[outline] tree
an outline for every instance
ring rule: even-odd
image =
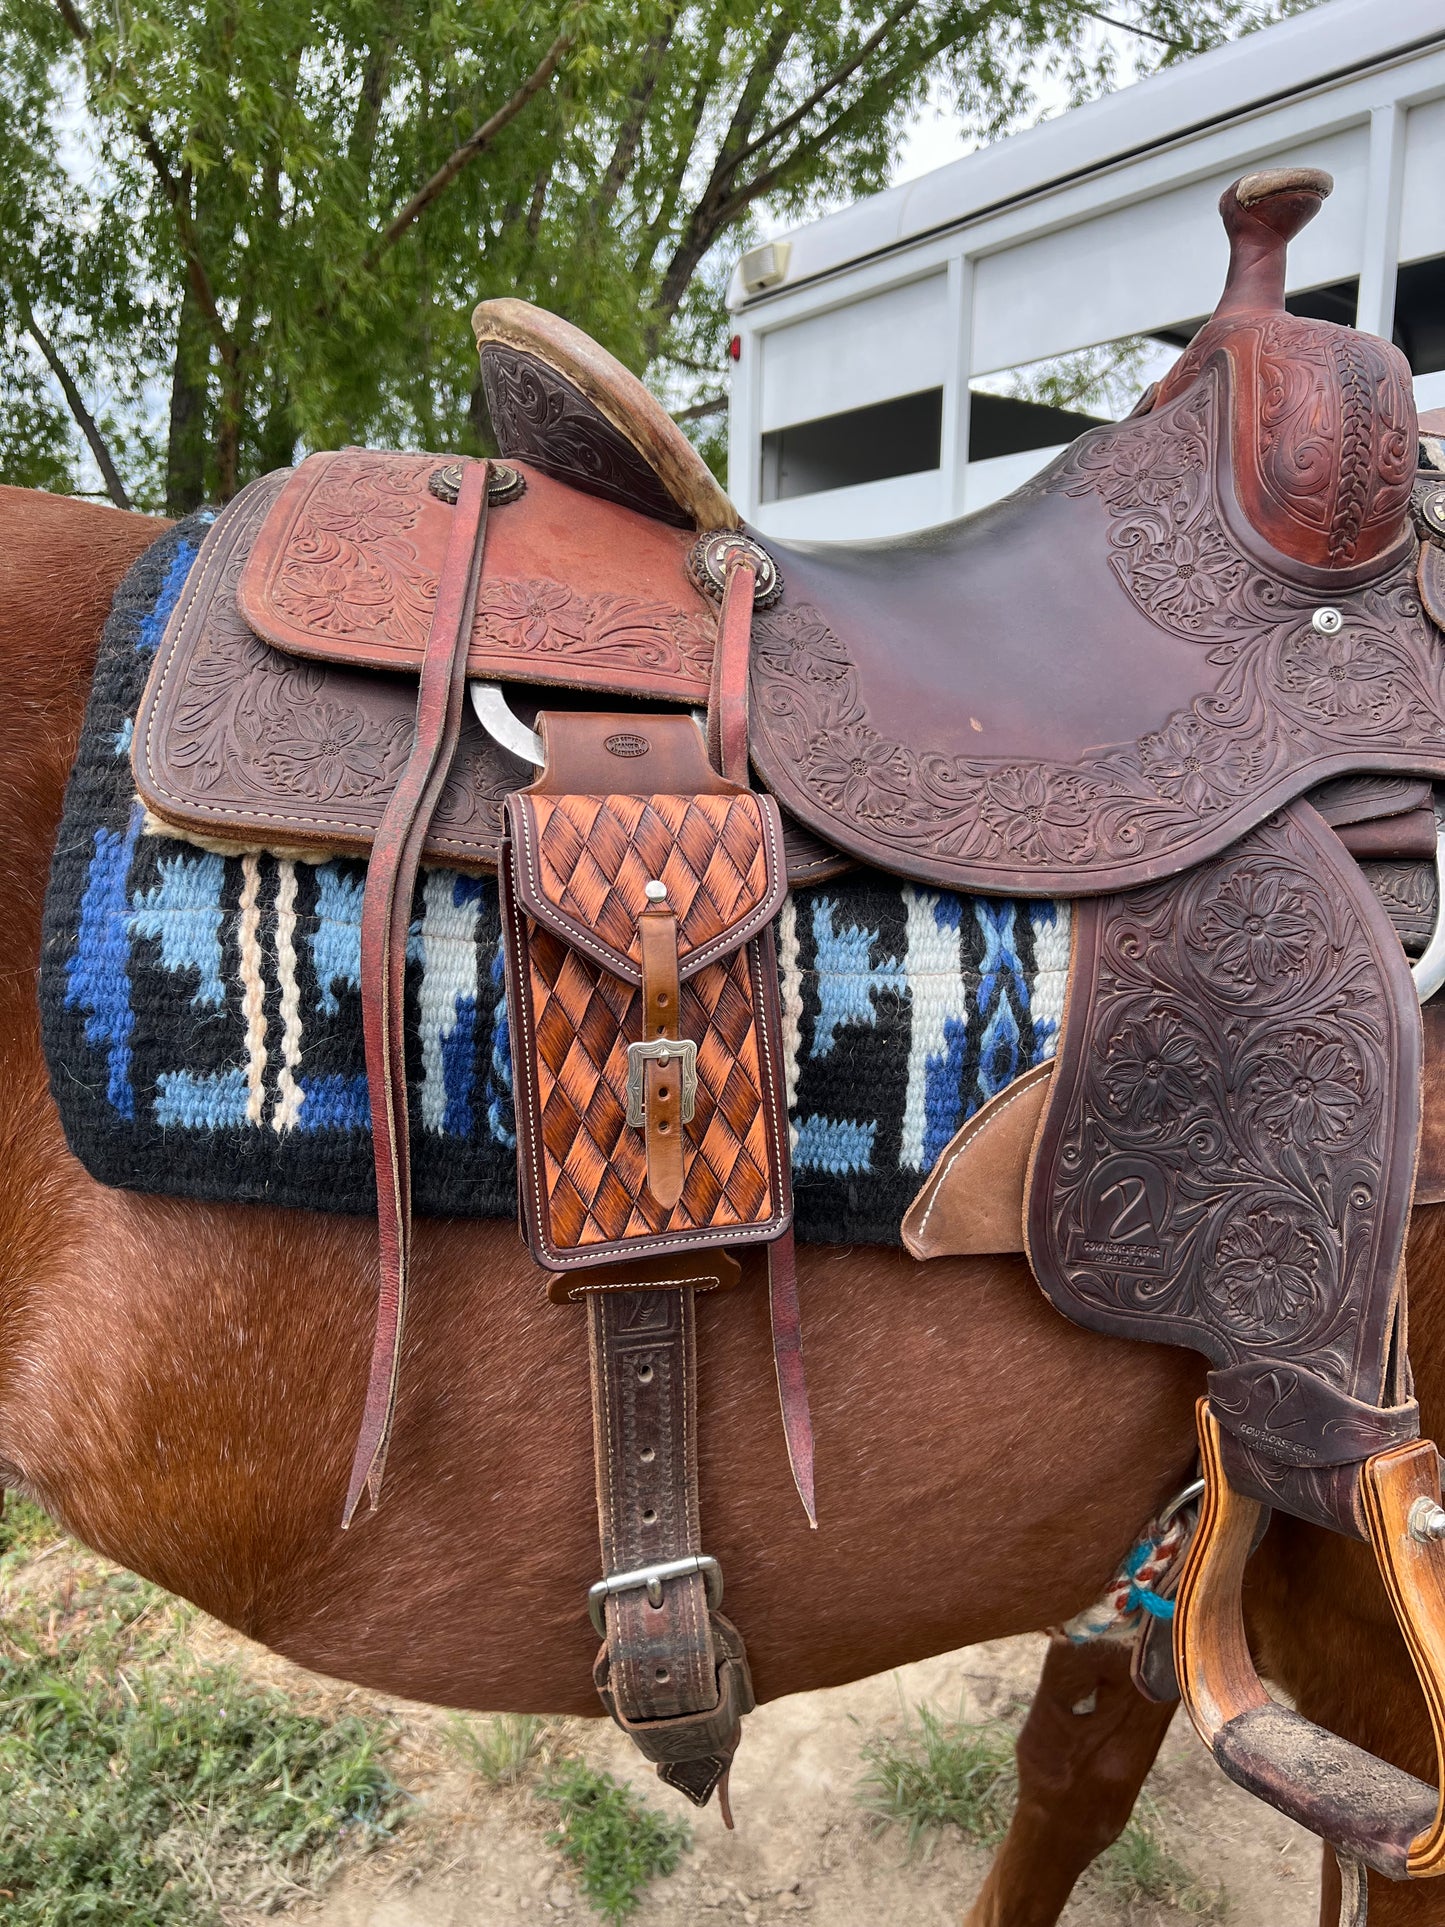
[[[759,214],[790,219],[885,185],[902,127],[930,91],[946,91],[980,139],[1026,116],[1039,71],[1057,69],[1077,96],[1111,84],[1120,24],[1153,64],[1175,59],[1284,11],[1297,0],[1119,0],[1113,13],[1060,0],[699,0],[132,0],[4,0],[0,36],[0,476],[50,487],[75,486],[84,449],[110,498],[183,511],[311,448],[352,440],[484,450],[488,434],[466,317],[478,297],[519,293],[577,321],[651,381],[704,435],[721,386],[726,258],[753,236]]]

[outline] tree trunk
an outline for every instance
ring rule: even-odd
[[[296,433],[291,416],[289,392],[284,392],[275,398],[260,426],[259,442],[260,462],[259,472],[264,473],[294,465],[296,449]]]
[[[202,505],[206,495],[208,334],[189,280],[184,285],[176,336],[167,451],[165,505],[167,515],[179,517]]]
[[[239,485],[240,436],[242,427],[245,391],[245,377],[238,357],[236,362],[223,365],[215,451],[216,491],[218,501],[223,504],[230,501],[237,492]]]

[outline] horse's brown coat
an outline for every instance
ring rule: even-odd
[[[66,1152],[41,1061],[35,983],[45,875],[100,629],[116,582],[158,524],[70,501],[0,488],[0,931],[0,1456],[20,1483],[90,1543],[306,1665],[410,1696],[475,1707],[595,1712],[584,1592],[597,1567],[585,1346],[579,1308],[552,1306],[512,1224],[419,1224],[408,1347],[385,1505],[344,1535],[336,1529],[364,1385],[374,1295],[375,1227],[367,1222],[253,1208],[202,1207],[101,1189]],[[762,1697],[828,1685],[969,1642],[1055,1622],[1094,1598],[1138,1524],[1187,1472],[1203,1364],[1191,1355],[1098,1338],[1069,1326],[1045,1304],[1020,1259],[914,1261],[898,1250],[804,1248],[800,1268],[818,1454],[819,1532],[810,1534],[792,1490],[776,1410],[763,1290],[745,1290],[699,1306],[704,1544],[720,1559]],[[1252,1611],[1259,1656],[1311,1716],[1418,1773],[1432,1770],[1424,1712],[1366,1549],[1280,1519],[1253,1564]],[[1427,1435],[1445,1427],[1445,1234],[1435,1213],[1417,1214],[1412,1344]],[[1374,1927],[1437,1919],[1445,1894],[1392,1888],[1375,1898]]]

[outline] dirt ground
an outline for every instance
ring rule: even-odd
[[[974,1720],[1009,1715],[1026,1704],[1044,1652],[1041,1638],[987,1644],[839,1689],[776,1701],[751,1716],[732,1777],[737,1832],[729,1836],[711,1809],[695,1820],[692,1846],[674,1875],[653,1885],[635,1918],[638,1927],[778,1927],[804,1919],[819,1927],[956,1927],[983,1877],[988,1855],[950,1836],[925,1855],[905,1856],[901,1832],[875,1834],[857,1800],[861,1747],[870,1736],[900,1728],[906,1710],[926,1702],[945,1716]],[[548,1811],[525,1792],[495,1792],[461,1770],[444,1742],[444,1718],[425,1709],[390,1705],[403,1730],[400,1776],[420,1792],[419,1813],[391,1847],[339,1876],[317,1900],[298,1903],[286,1916],[300,1927],[516,1927],[593,1920],[545,1835]],[[1228,1784],[1179,1718],[1148,1786],[1163,1841],[1195,1876],[1194,1905],[1123,1901],[1094,1880],[1079,1888],[1064,1918],[1065,1927],[1147,1927],[1199,1917],[1198,1906],[1230,1927],[1315,1927],[1319,1848],[1313,1838]],[[567,1735],[593,1763],[630,1780],[654,1802],[672,1802],[618,1733],[600,1723],[568,1723]],[[305,1677],[267,1657],[257,1664],[306,1698]],[[343,1696],[354,1704],[387,1705],[354,1691]],[[235,1927],[260,1927],[259,1916],[236,1916]]]

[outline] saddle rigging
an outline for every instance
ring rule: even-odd
[[[942,1160],[904,1227],[918,1255],[975,1248],[951,1171],[989,1171],[1052,1302],[1085,1326],[1200,1350],[1213,1366],[1198,1422],[1208,1492],[1175,1612],[1175,1667],[1189,1711],[1226,1772],[1391,1878],[1445,1871],[1445,1808],[1436,1792],[1267,1700],[1243,1641],[1239,1579],[1263,1508],[1276,1507],[1372,1544],[1434,1713],[1445,1701],[1445,1526],[1434,1447],[1420,1440],[1406,1347],[1404,1247],[1420,1137],[1421,1021],[1399,935],[1430,921],[1411,878],[1436,845],[1431,783],[1445,781],[1445,479],[1422,473],[1408,365],[1387,343],[1286,312],[1285,247],[1330,191],[1325,175],[1280,169],[1235,183],[1220,201],[1232,262],[1217,312],[1128,420],[1091,430],[1015,496],[963,521],[891,543],[788,547],[753,535],[648,391],[569,325],[515,301],[483,303],[474,317],[498,461],[342,449],[250,485],[219,517],[158,653],[132,746],[140,798],[169,829],[225,846],[368,856],[362,978],[382,1252],[377,1348],[346,1516],[380,1486],[401,1351],[411,1214],[401,984],[414,881],[427,860],[501,874],[524,1229],[553,1301],[586,1300],[604,1575],[591,1590],[602,1701],[671,1782],[700,1804],[725,1785],[752,1684],[697,1517],[694,1296],[735,1285],[750,1246],[767,1253],[784,1432],[796,1486],[812,1519],[812,1454],[797,1305],[772,920],[789,885],[865,862],[939,888],[1075,899],[1073,965],[1057,1065],[1007,1094],[1008,1132],[972,1131],[990,1153]],[[354,748],[323,781],[274,755],[276,726],[302,702]],[[1419,970],[1439,984],[1445,945],[1437,936]]]

